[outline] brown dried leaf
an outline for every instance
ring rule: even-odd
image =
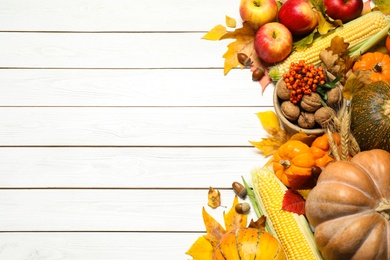
[[[340,57],[348,54],[348,49],[349,43],[344,42],[344,38],[339,36],[336,36],[332,38],[330,46],[327,48],[325,49],[327,50],[331,50],[333,54],[340,56]]]
[[[221,205],[221,201],[220,194],[219,190],[213,189],[215,188],[210,187],[209,189],[208,196],[208,206],[215,209]]]
[[[258,220],[254,222],[253,219],[251,219],[250,224],[249,223],[248,228],[265,229],[266,218],[263,214]]]
[[[334,66],[339,57],[337,54],[332,54],[334,53],[330,50],[321,50],[320,53],[320,58],[328,70]]]

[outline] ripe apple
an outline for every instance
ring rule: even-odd
[[[259,28],[255,36],[254,43],[254,47],[256,52],[260,59],[268,63],[275,63],[279,62],[283,60],[291,53],[293,44],[293,37],[291,33],[286,26],[280,23],[276,22],[272,22],[264,25]]]
[[[324,0],[324,4],[326,8],[326,14],[330,17],[334,19],[338,19],[342,20],[343,24],[354,19],[360,16],[362,12],[364,3],[363,4],[363,0]]]
[[[276,1],[277,0],[241,0],[239,8],[241,18],[244,21],[250,22],[255,29],[257,29],[263,25],[269,22],[275,21],[277,16],[278,11],[278,7]]]
[[[278,18],[279,16],[279,22],[285,25],[290,31],[294,35],[304,35],[309,33],[313,31],[318,24],[318,15],[317,11],[313,10],[312,6],[308,0],[287,0],[281,7],[279,11]]]

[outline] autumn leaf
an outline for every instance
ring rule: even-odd
[[[370,78],[373,71],[369,70],[365,70],[357,69],[356,71],[348,73],[348,75],[345,83],[343,89],[343,95],[345,99],[350,100],[351,100],[354,94],[355,93],[366,86],[372,82]]]
[[[203,36],[202,39],[211,40],[217,41],[215,40],[220,40],[221,37],[226,34],[227,30],[226,29],[223,25],[216,25],[218,26],[213,27],[210,31]]]
[[[313,142],[317,137],[317,136],[313,134],[309,135],[303,132],[298,132],[291,136],[290,140],[297,140],[302,142],[309,146],[311,146]]]
[[[334,55],[343,56],[348,55],[348,51],[349,43],[344,41],[343,37],[341,37],[337,35],[331,39],[331,41],[330,46],[325,50],[331,50]]]
[[[264,76],[258,81],[262,89],[262,94],[263,94],[266,88],[272,81],[272,80],[269,76],[269,71],[267,68],[270,66],[261,61],[257,54],[255,50],[253,48],[253,50],[250,57],[252,62],[250,69],[251,72],[255,71],[258,68],[263,68],[264,70]]]
[[[214,251],[212,246],[210,242],[204,237],[206,236],[200,236],[185,254],[192,256],[194,260],[211,260],[213,256]]]
[[[282,208],[283,210],[295,213],[299,215],[301,215],[305,214],[305,201],[301,195],[295,191],[290,189],[288,189],[285,194],[283,198]]]
[[[220,192],[217,190],[211,187],[209,188],[208,197],[208,206],[215,209],[221,205]]]
[[[262,140],[258,142],[254,141],[249,141],[253,146],[260,150],[265,157],[272,155],[276,152],[278,148],[290,138],[290,136],[287,131],[283,130],[280,126],[279,120],[274,111],[270,111],[263,112],[257,113],[258,118],[259,118],[264,129],[270,136],[266,138],[262,138]]]
[[[224,213],[225,230],[230,231],[239,228],[245,228],[247,223],[247,215],[245,214],[240,214],[236,212],[235,207],[239,202],[238,201],[238,196],[236,195],[233,202],[233,205],[227,214]]]
[[[215,220],[205,209],[203,206],[202,213],[202,214],[207,233],[205,236],[206,239],[210,241],[210,242],[214,249],[217,246],[218,242],[226,232],[226,230],[222,227],[220,223]]]
[[[305,51],[309,45],[311,45],[316,37],[315,37],[318,31],[317,29],[314,29],[310,34],[297,41],[294,41],[293,46],[294,50],[297,51]]]
[[[225,16],[225,22],[227,27],[231,28],[235,28],[236,26],[236,20],[234,18],[227,16]]]
[[[232,32],[228,32],[221,37],[220,40],[227,39],[234,39],[236,40],[227,45],[228,49],[222,58],[225,58],[224,65],[224,72],[225,76],[232,68],[239,66],[243,67],[239,62],[237,56],[238,53],[243,53],[250,56],[254,49],[254,36],[256,32],[251,26],[244,22],[242,28],[239,28]]]
[[[248,228],[265,229],[266,222],[266,218],[263,214],[257,221],[253,221],[253,219],[251,219],[250,224],[249,222]]]
[[[388,0],[372,0],[372,1],[377,7],[380,11],[387,15],[389,15],[390,13],[390,1]]]

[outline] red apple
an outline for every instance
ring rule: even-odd
[[[302,35],[307,34],[313,31],[318,24],[318,16],[317,11],[313,9],[313,8],[308,0],[287,0],[281,7],[279,11],[278,18],[279,16],[279,22],[285,25],[290,31],[294,35]]]
[[[364,6],[363,0],[324,0],[324,4],[326,8],[326,14],[330,17],[334,19],[338,19],[342,20],[343,23],[345,23],[359,17],[363,9],[363,4]]]
[[[256,29],[269,22],[275,21],[277,16],[278,11],[278,7],[276,1],[277,0],[241,0],[239,9],[242,20],[245,21],[250,22],[253,26]]]
[[[264,25],[259,28],[255,36],[254,43],[254,47],[256,52],[260,59],[268,63],[275,63],[279,62],[283,60],[291,53],[293,44],[293,38],[291,33],[287,27],[280,23],[276,22],[272,22]]]

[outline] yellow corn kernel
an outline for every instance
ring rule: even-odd
[[[284,194],[287,189],[276,177],[272,169],[268,168],[254,169],[252,173],[253,189],[258,200],[263,213],[267,218],[276,234],[289,260],[299,260],[303,259],[307,260],[322,259],[321,255],[315,245],[313,234],[305,218],[294,213],[282,210],[282,203]]]
[[[301,60],[305,60],[306,64],[318,64],[320,61],[319,53],[330,46],[331,41],[333,37],[338,36],[343,37],[344,41],[349,43],[350,56],[351,54],[355,55],[360,53],[351,53],[351,51],[357,51],[357,47],[362,48],[364,52],[376,44],[387,35],[387,32],[390,27],[390,23],[389,18],[379,11],[370,12],[362,16],[347,23],[330,33],[315,39],[314,42],[303,51],[294,51],[282,62],[274,66],[270,70],[270,77],[275,81],[281,78],[282,75],[289,70],[290,64],[293,62],[298,62]]]

